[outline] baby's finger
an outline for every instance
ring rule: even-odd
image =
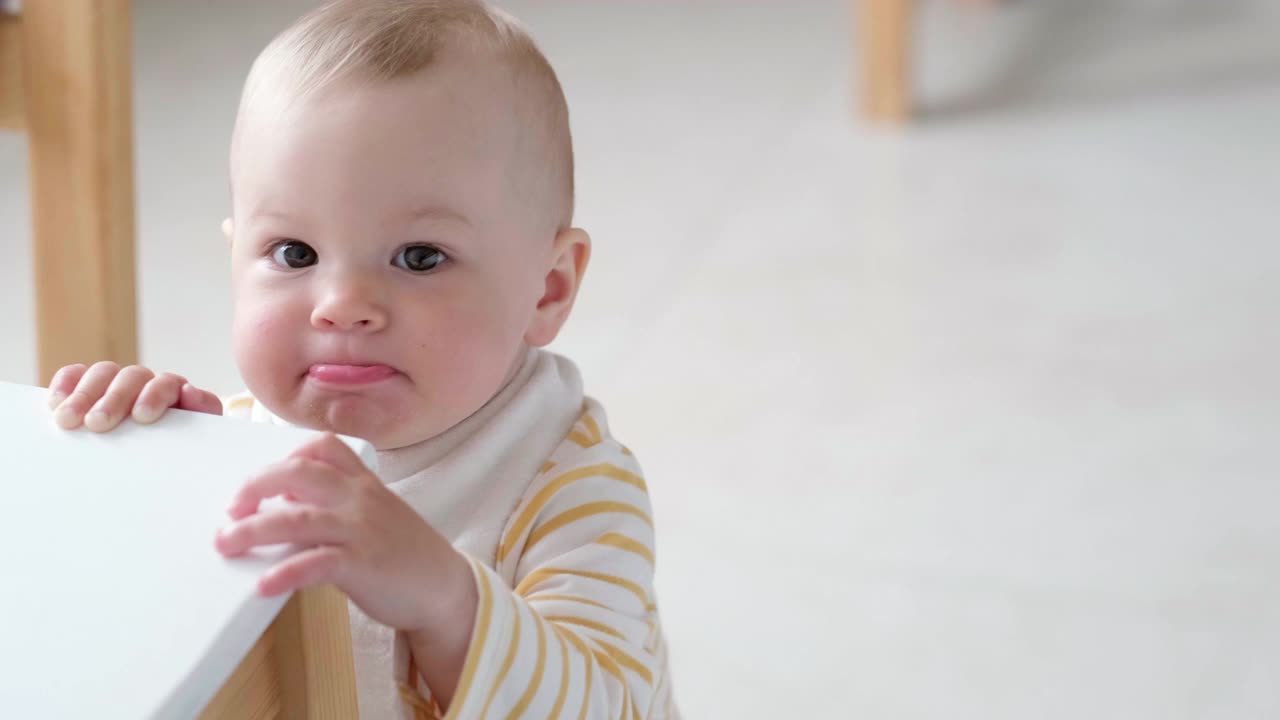
[[[345,556],[342,549],[334,546],[323,546],[306,550],[292,556],[273,567],[259,580],[258,587],[260,595],[268,597],[319,584],[338,584],[343,569]]]
[[[89,368],[82,376],[74,389],[68,396],[54,411],[54,420],[63,429],[72,429],[79,426],[92,406],[103,396],[113,379],[120,371],[120,366],[112,362],[98,362]]]
[[[253,515],[224,526],[215,537],[215,548],[225,556],[236,556],[262,545],[293,544],[308,546],[325,544],[334,545],[350,541],[351,533],[349,526],[336,512],[310,505],[296,505]]]
[[[182,386],[177,407],[184,410],[216,415],[223,415],[222,402],[218,396],[210,392],[196,388],[188,383]]]
[[[279,495],[287,495],[301,502],[323,507],[331,507],[339,502],[345,492],[344,476],[330,465],[305,458],[292,457],[282,462],[271,466],[262,473],[250,479],[237,493],[227,511],[233,519],[239,519],[256,513],[262,500]]]
[[[51,381],[49,387],[49,406],[51,410],[57,408],[74,390],[88,368],[85,364],[67,365],[58,370]]]
[[[153,371],[141,366],[129,366],[120,371],[111,382],[105,393],[84,418],[85,428],[95,432],[104,432],[113,428],[130,413],[143,388],[154,376]]]
[[[180,376],[170,373],[164,373],[148,381],[135,402],[132,411],[132,415],[135,421],[145,424],[153,423],[160,418],[168,408],[176,406],[180,402],[181,389],[186,383],[185,379]]]
[[[357,454],[344,442],[332,433],[326,433],[320,437],[302,446],[292,453],[292,457],[298,457],[307,458],[331,465],[343,472],[354,475],[366,473],[367,469]]]

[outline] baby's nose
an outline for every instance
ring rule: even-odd
[[[347,291],[332,294],[316,306],[311,317],[312,325],[318,329],[326,330],[376,332],[387,325],[387,312],[381,305],[363,293]]]

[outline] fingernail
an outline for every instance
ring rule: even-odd
[[[66,405],[60,405],[54,412],[53,417],[56,424],[64,428],[69,429],[75,426],[76,422],[76,415],[73,409]]]
[[[49,397],[49,405],[50,409],[55,409],[67,398],[67,394],[60,392],[52,392]]]
[[[86,425],[104,422],[108,421],[108,416],[104,411],[95,408],[85,415],[85,421]]]
[[[149,423],[154,421],[158,415],[157,409],[150,405],[139,404],[134,406],[132,412],[132,416],[134,420],[140,423]]]

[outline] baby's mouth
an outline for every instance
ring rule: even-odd
[[[383,381],[391,378],[398,374],[397,370],[389,366],[380,364],[368,365],[322,363],[310,366],[307,373],[307,377],[325,384],[349,386],[371,384]]]

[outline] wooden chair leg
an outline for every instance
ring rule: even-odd
[[[358,712],[347,600],[341,592],[330,586],[306,588],[295,594],[200,716],[200,720],[351,720],[357,718]]]
[[[22,130],[24,125],[23,116],[22,57],[21,26],[17,17],[0,12],[0,130]]]
[[[125,364],[137,362],[132,94],[131,85],[131,5],[129,0],[27,0],[20,16],[25,125],[29,139],[39,372],[41,382],[47,383],[56,369],[64,364],[110,360]]]
[[[873,121],[892,122],[903,122],[909,119],[911,111],[910,82],[911,0],[853,0],[856,4],[856,21],[863,113]]]

